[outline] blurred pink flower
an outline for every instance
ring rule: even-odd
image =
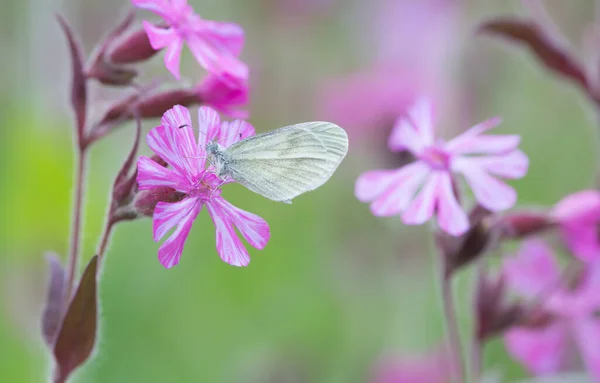
[[[235,231],[236,227],[249,244],[258,249],[262,249],[267,243],[270,236],[268,224],[260,217],[237,208],[221,197],[221,180],[210,170],[205,170],[206,144],[216,138],[222,146],[227,147],[239,140],[255,134],[254,128],[246,121],[221,122],[217,112],[207,106],[198,109],[199,129],[198,143],[196,142],[189,112],[187,108],[177,105],[164,114],[160,125],[148,132],[147,141],[150,148],[166,162],[171,168],[164,167],[147,157],[139,157],[137,180],[140,190],[169,187],[187,195],[184,199],[176,203],[159,202],[156,206],[153,217],[153,236],[155,241],[159,241],[170,230],[175,227],[173,233],[160,247],[158,253],[159,259],[163,266],[170,268],[178,263],[193,222],[205,204],[216,228],[216,248],[222,260],[234,266],[246,266],[250,260],[248,253]]]
[[[228,82],[223,81],[222,77],[209,74],[196,86],[196,91],[199,101],[204,104],[209,105],[216,110],[226,115],[236,118],[248,118],[248,111],[238,108],[245,106],[248,102],[249,96],[249,91],[247,83],[232,86]]]
[[[461,173],[471,188],[478,202],[484,207],[492,211],[508,209],[515,204],[517,197],[515,190],[493,176],[515,179],[523,177],[528,170],[528,159],[524,153],[517,149],[521,138],[516,135],[484,135],[483,133],[500,124],[500,118],[492,118],[475,126],[448,142],[436,141],[434,136],[432,103],[423,97],[409,110],[408,118],[401,117],[397,120],[387,145],[391,151],[409,150],[416,158],[415,162],[394,170],[380,170],[363,173],[356,182],[355,194],[361,202],[372,202],[371,210],[375,216],[389,216],[402,213],[402,219],[405,224],[417,225],[426,222],[436,213],[439,226],[448,233],[455,236],[463,234],[469,227],[467,216],[455,197],[453,173]]]
[[[457,33],[459,3],[454,0],[383,0],[376,3],[365,2],[366,8],[362,10],[366,17],[371,19],[371,25],[366,34],[361,30],[359,42],[364,39],[368,47],[368,57],[373,57],[372,62],[362,69],[343,77],[331,79],[322,88],[318,106],[320,117],[333,121],[349,130],[350,137],[372,139],[378,137],[377,133],[386,134],[397,117],[406,113],[407,109],[414,103],[420,94],[430,94],[436,99],[444,99],[451,87],[448,71],[452,66],[452,54],[456,52],[459,41]],[[456,98],[456,92],[451,93]]]
[[[566,244],[575,256],[586,262],[600,260],[600,192],[596,190],[584,190],[579,192],[569,195],[557,203],[551,212],[552,218],[558,221],[560,225],[563,238]]]
[[[451,360],[445,352],[439,351],[432,352],[432,353],[418,357],[410,356],[389,356],[383,359],[376,365],[373,376],[370,383],[448,383],[452,381],[452,377],[454,373],[454,368]]]
[[[248,76],[248,67],[237,58],[240,54],[244,44],[244,33],[241,27],[237,24],[205,20],[195,13],[192,7],[187,4],[187,0],[131,0],[136,7],[148,10],[163,18],[168,27],[164,29],[144,20],[143,24],[153,49],[167,48],[164,59],[166,67],[176,78],[180,80],[180,56],[183,44],[186,42],[195,58],[201,65],[211,73],[223,77],[225,81],[233,83],[240,82],[245,83]]]
[[[540,307],[542,311],[551,315],[550,322],[540,327],[517,327],[507,331],[504,338],[508,351],[535,375],[550,375],[564,369],[568,358],[570,341],[575,340],[586,368],[596,379],[600,379],[600,321],[597,315],[600,304],[600,263],[590,264],[575,290],[560,284],[560,270],[555,262],[552,250],[541,240],[532,239],[523,243],[516,256],[505,260],[504,271],[508,287],[528,298],[538,300],[541,294],[547,294]]]

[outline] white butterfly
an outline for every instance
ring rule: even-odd
[[[219,178],[224,179],[230,178],[259,194],[272,200],[290,203],[294,197],[317,188],[328,180],[346,155],[348,148],[348,138],[346,132],[337,125],[327,122],[306,122],[285,127],[246,138],[225,149],[218,142],[209,142],[205,148]]]

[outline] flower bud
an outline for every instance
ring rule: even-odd
[[[554,226],[555,224],[552,219],[543,213],[531,212],[519,212],[503,216],[498,224],[500,231],[501,239],[521,239],[530,235],[538,234]]]
[[[451,273],[464,266],[470,263],[486,251],[490,245],[494,243],[497,238],[497,230],[494,222],[496,218],[491,215],[491,212],[478,205],[470,213],[469,218],[471,225],[468,231],[460,237],[453,237],[441,231],[437,233],[437,239],[438,245],[442,250],[446,258],[447,272]]]
[[[152,217],[157,203],[160,202],[180,202],[185,196],[185,194],[177,191],[169,187],[160,187],[147,190],[139,191],[136,195],[133,202],[133,206],[138,215]]]
[[[134,69],[121,66],[117,66],[101,60],[96,62],[94,66],[88,71],[87,76],[95,79],[104,85],[115,86],[127,86],[131,84],[134,78],[138,76],[138,71]]]
[[[108,48],[106,56],[109,61],[116,64],[125,64],[134,63],[147,60],[153,57],[158,51],[151,46],[146,32],[142,26],[134,31],[113,42],[114,43]]]
[[[138,73],[135,69],[125,67],[110,61],[107,56],[107,51],[115,42],[120,40],[123,35],[127,30],[134,20],[134,12],[130,11],[125,16],[106,36],[94,51],[90,60],[91,64],[87,69],[86,74],[88,78],[94,78],[104,85],[117,86],[123,86],[130,85]]]
[[[476,329],[476,336],[481,341],[486,340],[503,332],[512,326],[522,324],[523,315],[526,310],[519,304],[506,302],[506,292],[504,275],[502,274],[496,277],[492,277],[482,270],[479,275],[477,283],[477,289],[475,299],[475,308],[477,328]]]

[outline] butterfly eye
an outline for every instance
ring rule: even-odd
[[[185,128],[183,127],[187,127],[190,125],[184,124],[179,126],[178,125],[178,129]]]

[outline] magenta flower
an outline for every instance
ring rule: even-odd
[[[376,365],[373,376],[370,380],[371,383],[448,383],[452,381],[452,377],[456,368],[447,354],[439,349],[429,354],[418,356],[389,356],[383,359]]]
[[[467,216],[457,201],[454,190],[454,173],[459,173],[463,175],[473,192],[476,200],[484,207],[492,211],[499,211],[509,208],[515,204],[517,197],[515,190],[495,177],[512,178],[521,178],[526,174],[528,167],[528,159],[524,153],[517,149],[521,138],[516,135],[484,135],[483,133],[499,124],[500,118],[493,118],[477,125],[448,142],[434,139],[432,105],[427,99],[421,99],[409,110],[408,118],[401,117],[397,120],[388,142],[391,151],[409,150],[416,158],[415,162],[395,170],[381,170],[366,172],[359,177],[356,183],[355,194],[361,202],[372,202],[371,210],[375,216],[389,216],[402,213],[402,219],[405,224],[415,225],[425,223],[436,213],[439,226],[448,233],[455,236],[463,234],[469,227]]]
[[[137,180],[140,190],[169,187],[185,194],[185,199],[175,203],[159,202],[156,206],[153,216],[153,240],[158,241],[166,235],[169,230],[176,228],[169,237],[160,247],[158,253],[159,259],[163,266],[170,268],[178,263],[193,222],[202,208],[206,206],[216,228],[216,248],[222,260],[234,266],[247,266],[250,258],[247,251],[235,232],[236,227],[249,244],[258,249],[264,248],[270,236],[268,224],[260,217],[235,207],[220,196],[221,180],[210,170],[205,169],[206,145],[209,141],[215,139],[225,147],[254,134],[254,128],[245,121],[221,122],[217,113],[208,107],[201,107],[198,111],[200,133],[196,142],[189,112],[187,108],[177,105],[164,114],[160,125],[149,132],[146,140],[151,149],[171,167],[166,168],[147,157],[139,157]]]
[[[567,246],[577,257],[586,262],[600,260],[600,236],[598,228],[600,227],[600,192],[596,190],[584,190],[567,196],[557,203],[550,214],[553,219],[557,220],[560,225],[563,239]]]
[[[365,2],[361,15],[367,27],[360,29],[359,42],[365,42],[372,61],[358,71],[325,82],[318,101],[318,117],[338,123],[348,131],[351,139],[370,140],[375,142],[389,132],[394,121],[400,115],[405,114],[407,110],[422,93],[433,96],[434,100],[456,97],[455,85],[449,69],[456,60],[457,44],[462,44],[458,33],[461,7],[458,2],[445,0],[382,0],[375,2]]]
[[[505,260],[504,271],[508,286],[525,297],[534,300],[539,299],[540,294],[548,294],[541,304],[541,310],[551,315],[551,321],[540,328],[517,327],[508,331],[504,338],[508,350],[513,357],[526,366],[531,373],[538,375],[549,375],[565,369],[568,359],[572,359],[570,345],[573,341],[578,348],[586,368],[595,379],[600,379],[600,321],[597,315],[600,304],[600,263],[590,264],[577,287],[573,289],[559,284],[561,276],[551,249],[541,240],[531,240],[525,241],[515,257]]]
[[[216,110],[226,115],[236,118],[248,118],[248,112],[240,108],[245,106],[248,102],[248,88],[247,84],[240,84],[233,86],[229,83],[223,80],[222,77],[209,74],[196,86],[195,90],[199,100],[202,104],[209,105]]]
[[[199,64],[211,73],[222,77],[227,81],[233,83],[240,82],[245,83],[248,76],[248,68],[244,63],[237,59],[241,52],[244,42],[244,33],[240,26],[232,23],[218,22],[202,19],[185,0],[131,0],[136,7],[148,10],[163,18],[168,27],[163,29],[144,20],[143,24],[151,45],[154,49],[158,50],[167,47],[164,59],[167,68],[176,78],[180,80],[180,54],[185,41]]]

